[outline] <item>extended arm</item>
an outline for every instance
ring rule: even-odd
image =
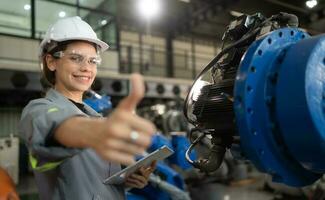
[[[112,114],[107,118],[97,118],[75,117],[69,118],[58,126],[54,133],[54,138],[60,143],[67,147],[86,148],[93,148],[102,158],[124,164],[130,164],[134,162],[134,155],[143,153],[150,143],[151,139],[151,135],[155,132],[155,126],[150,122],[134,114],[134,110],[139,101],[141,100],[144,94],[144,88],[141,76],[133,75],[131,78],[133,87],[130,95],[121,101],[121,102]],[[131,131],[135,131],[139,133],[139,136],[135,142],[130,137]]]

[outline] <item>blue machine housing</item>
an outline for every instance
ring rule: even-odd
[[[190,144],[189,140],[183,135],[172,135],[170,139],[160,134],[155,134],[152,138],[151,144],[149,148],[148,147],[148,152],[151,152],[165,145],[169,147],[170,149],[174,150],[174,154],[173,154],[169,157],[167,159],[169,162],[169,164],[177,165],[179,167],[183,170],[189,169],[194,167],[188,162],[187,161],[184,155],[185,155],[186,150],[189,148]],[[197,158],[196,151],[192,151],[190,154],[190,158],[192,159],[196,159]]]
[[[100,113],[102,113],[106,111],[106,110],[110,110],[112,109],[112,105],[110,96],[104,95],[99,97],[93,96],[89,98],[84,99],[83,102],[88,105],[96,111]]]
[[[163,135],[159,134],[155,134],[152,138],[151,146],[146,151],[151,152],[165,145],[174,150],[175,153],[171,156],[167,158],[166,162],[158,162],[155,172],[162,180],[182,190],[186,189],[185,188],[185,183],[183,178],[180,173],[177,172],[167,164],[177,165],[181,170],[186,170],[193,167],[185,160],[184,154],[186,149],[191,145],[188,140],[185,136],[181,135],[174,135],[169,139]],[[146,199],[167,200],[172,199],[170,194],[156,186],[151,184],[149,184],[142,189],[132,189],[127,195],[127,199],[131,200]],[[194,150],[191,154],[191,158],[196,159],[196,154]]]
[[[154,185],[150,184],[149,184],[142,189],[137,189],[135,188],[130,191],[132,193],[129,193],[127,198],[128,200],[132,200],[136,197],[140,198],[140,196],[144,197],[144,199],[167,200],[168,200],[172,199],[169,193],[160,189],[160,188]],[[160,176],[162,180],[167,182],[172,185],[182,190],[186,189],[185,188],[185,184],[183,179],[180,174],[165,164],[161,162],[159,162],[158,164],[157,162],[156,173]]]
[[[272,175],[273,181],[280,182],[293,186],[303,186],[308,185],[320,178],[325,171],[325,123],[324,119],[325,103],[325,36],[310,37],[307,33],[295,28],[284,28],[272,32],[252,44],[242,59],[235,82],[234,95],[235,99],[234,104],[237,125],[241,141],[241,151],[262,171]]]

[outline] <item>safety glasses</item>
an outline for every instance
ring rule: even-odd
[[[84,55],[74,50],[70,52],[59,51],[52,54],[52,56],[58,59],[63,57],[67,57],[70,61],[78,65],[82,65],[87,63],[88,64],[92,66],[96,66],[100,65],[102,60],[100,56],[99,55],[93,56],[89,57],[91,56]]]

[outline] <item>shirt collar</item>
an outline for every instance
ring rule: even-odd
[[[69,104],[75,106],[77,109],[77,106],[73,104],[70,100],[59,92],[52,88],[50,88],[47,92],[45,98],[49,99],[51,101],[55,101],[60,104]],[[102,115],[98,113],[89,106],[88,105],[83,103],[85,109],[89,115],[99,117]],[[79,108],[78,109],[79,111]]]

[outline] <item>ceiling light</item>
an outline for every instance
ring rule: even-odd
[[[103,20],[101,20],[100,24],[103,26],[107,24],[108,21],[105,19]]]
[[[148,19],[153,17],[157,15],[158,14],[160,9],[160,5],[159,0],[139,0],[138,3],[138,7],[141,14],[142,15],[146,18]]]
[[[62,18],[66,16],[66,12],[62,11],[60,11],[58,15],[60,15],[58,16]]]
[[[235,17],[238,17],[244,15],[244,13],[236,11],[230,11],[230,14]]]
[[[312,8],[316,6],[318,4],[317,0],[308,0],[307,2],[306,0],[306,5],[308,8]]]
[[[24,6],[24,10],[30,10],[31,9],[31,5],[29,4],[25,4]]]

